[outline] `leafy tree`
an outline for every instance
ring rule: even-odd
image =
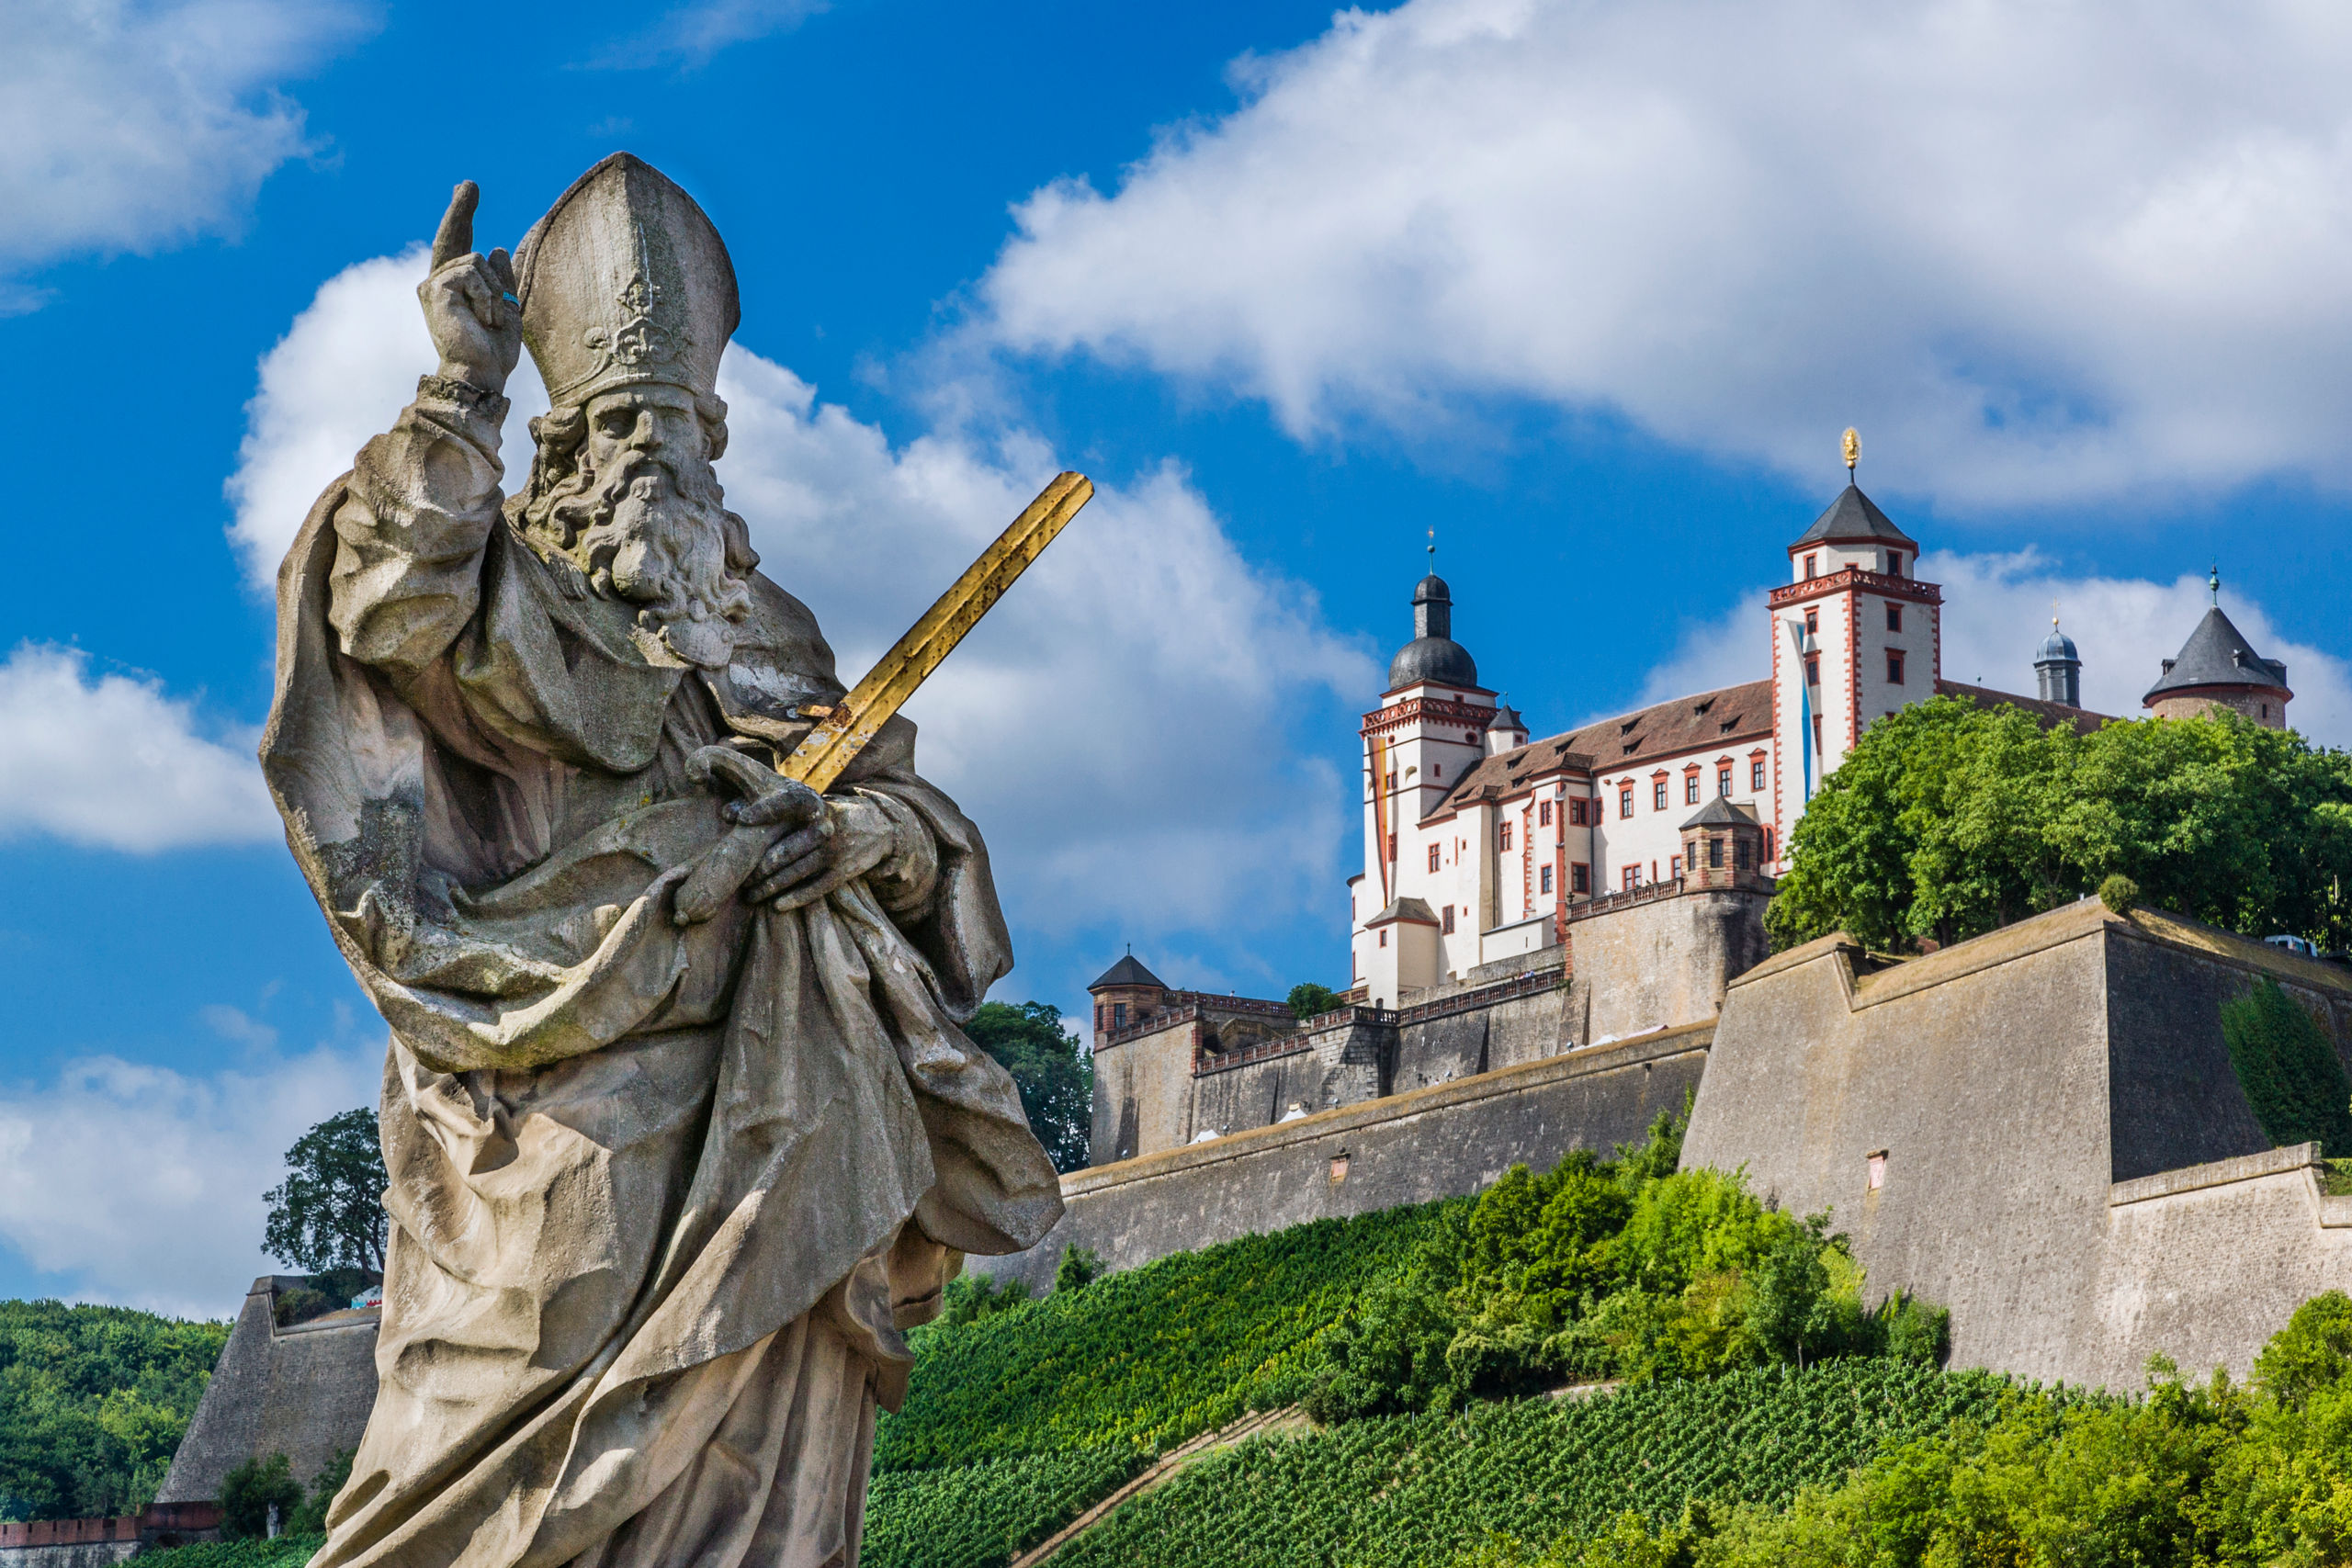
[[[222,1479],[220,1502],[222,1513],[221,1533],[226,1540],[248,1540],[267,1537],[271,1506],[276,1506],[279,1529],[285,1529],[304,1504],[304,1489],[292,1474],[288,1458],[283,1452],[252,1458],[232,1471]]]
[[[2235,1073],[2264,1133],[2276,1147],[2314,1140],[2337,1154],[2352,1153],[2352,1084],[2332,1043],[2317,1022],[2267,975],[2245,996],[2222,1005],[2222,1028]]]
[[[2254,936],[2286,931],[2338,948],[2352,932],[2352,759],[2226,713],[2188,719],[2110,724],[2086,737],[2065,726],[2049,729],[2013,705],[1986,708],[1946,695],[1875,722],[1816,795],[1791,836],[1792,864],[1766,916],[1775,943],[1785,948],[1842,929],[1868,946],[1902,951],[1928,938],[1948,944],[2070,901],[2122,876],[2148,904]]]
[[[941,1321],[952,1325],[967,1325],[1028,1303],[1032,1297],[1027,1282],[1012,1278],[1000,1283],[988,1275],[964,1274],[949,1281],[944,1291]]]
[[[338,1451],[312,1480],[307,1497],[285,1524],[286,1534],[305,1536],[322,1535],[326,1529],[326,1517],[334,1498],[348,1482],[355,1457],[355,1450],[343,1450]]]
[[[1065,1030],[1057,1006],[1032,1001],[1016,1003],[984,1002],[965,1026],[967,1034],[1011,1073],[1017,1084],[1028,1122],[1057,1170],[1066,1172],[1084,1168],[1089,1158],[1092,1109],[1092,1063],[1080,1043]]]
[[[2315,1391],[2345,1382],[2352,1370],[2352,1297],[2333,1289],[2309,1300],[2297,1309],[2286,1328],[2276,1334],[2255,1361],[2255,1381],[2271,1398],[2287,1406],[2301,1409]]]
[[[288,1264],[315,1273],[344,1268],[381,1272],[388,1227],[381,1199],[390,1182],[381,1156],[377,1113],[364,1107],[339,1114],[314,1126],[288,1149],[285,1159],[291,1174],[264,1196],[269,1207],[263,1251]]]
[[[228,1336],[227,1324],[178,1322],[130,1309],[36,1302],[0,1302],[0,1518],[68,1518],[130,1514],[153,1500]]]
[[[1305,982],[1292,987],[1286,998],[1287,1004],[1297,1020],[1302,1022],[1318,1015],[1334,1010],[1340,1005],[1340,996],[1329,987],[1311,982]]]

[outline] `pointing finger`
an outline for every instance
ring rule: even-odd
[[[469,180],[458,183],[453,191],[449,205],[441,220],[432,249],[430,269],[435,271],[472,251],[472,220],[479,200],[479,188],[475,182]]]
[[[490,272],[503,292],[509,296],[517,293],[516,278],[510,255],[503,247],[492,249],[487,258]]]

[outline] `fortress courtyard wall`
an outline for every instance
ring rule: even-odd
[[[1679,1111],[1704,1071],[1713,1026],[1704,1023],[1603,1048],[1556,1055],[1064,1176],[1065,1216],[1038,1246],[1023,1254],[969,1259],[967,1268],[1001,1280],[1018,1278],[1043,1294],[1065,1249],[1083,1246],[1119,1270],[1168,1255],[1312,1221],[1475,1192],[1520,1162],[1546,1169],[1573,1148],[1602,1153],[1640,1139],[1660,1111]]]
[[[2344,1053],[2352,975],[2152,910],[2120,917],[2088,900],[1910,962],[1882,964],[1836,937],[1775,957],[1731,984],[1683,1152],[1684,1166],[1747,1167],[1754,1189],[1800,1214],[1825,1210],[1851,1238],[1873,1300],[1902,1289],[1952,1310],[1952,1363],[2120,1390],[2139,1389],[2150,1354],[2169,1354],[2193,1373],[2222,1364],[2242,1377],[2264,1340],[2312,1292],[2352,1286],[2352,1201],[2321,1197],[2310,1148],[2271,1151],[2239,1088],[2221,1030],[2220,1007],[2269,975],[2324,1023]]]

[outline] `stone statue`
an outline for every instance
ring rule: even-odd
[[[440,363],[402,413],[319,499],[279,572],[277,694],[261,758],[292,847],[340,949],[392,1029],[380,1106],[390,1226],[374,1411],[316,1563],[515,1568],[854,1564],[876,1411],[903,1398],[910,1360],[900,1331],[932,1316],[964,1253],[1023,1249],[1059,1215],[1058,1185],[1007,1075],[958,1028],[1012,958],[979,832],[914,770],[912,726],[893,717],[821,799],[798,784],[731,798],[727,781],[768,771],[844,693],[813,615],[764,575],[712,471],[728,438],[715,372],[739,316],[735,276],[718,233],[683,189],[622,153],[591,169],[508,255],[472,251],[473,186],[458,187],[419,293]],[[502,496],[503,386],[527,342],[551,396],[526,483]],[[750,829],[754,852],[710,897],[719,849]]]

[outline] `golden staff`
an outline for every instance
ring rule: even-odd
[[[701,747],[688,761],[688,775],[704,785],[722,776],[751,800],[797,785],[814,801],[830,788],[978,621],[1092,497],[1094,488],[1085,476],[1070,470],[1057,475],[839,704],[828,707],[805,704],[799,711],[818,723],[773,772],[740,751],[722,746]],[[775,835],[775,824],[734,827],[678,890],[673,917],[680,926],[706,919],[751,875]]]

